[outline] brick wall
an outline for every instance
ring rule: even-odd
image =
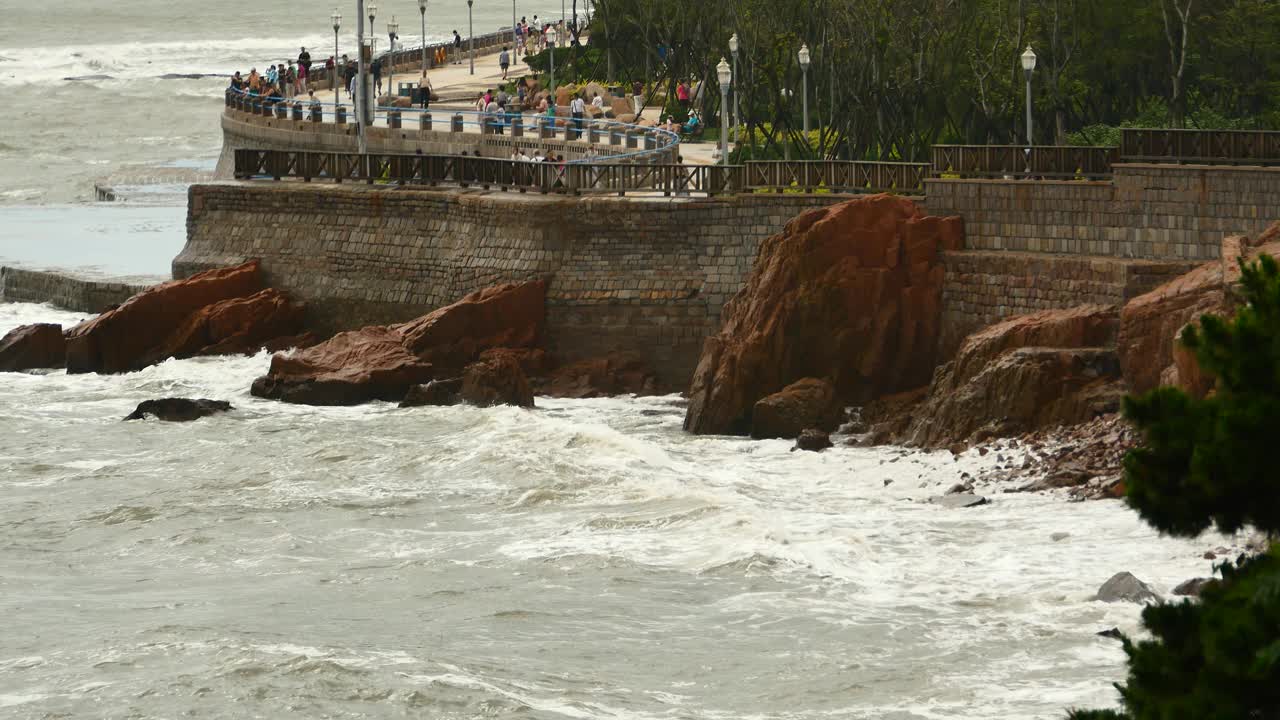
[[[966,180],[936,179],[926,182],[927,207],[932,214],[964,216],[969,250],[1001,250],[1156,260],[1203,261],[1219,258],[1222,237],[1232,234],[1255,234],[1280,217],[1280,168],[1184,166],[1128,164],[1117,166],[1113,182],[1031,182],[1015,180]]]
[[[586,358],[616,349],[640,352],[677,388],[685,385],[706,337],[718,330],[720,308],[741,287],[761,240],[779,231],[787,221],[804,210],[845,200],[842,196],[748,195],[718,200],[596,197],[580,198],[456,191],[392,190],[318,183],[195,185],[190,189],[187,245],[173,263],[175,278],[259,256],[271,283],[309,302],[311,323],[322,332],[411,319],[496,282],[548,277],[548,341],[552,350],[566,359]]]
[[[952,354],[967,334],[1007,317],[1050,309],[1061,309],[1083,304],[1119,305],[1191,270],[1200,263],[1184,261],[1168,262],[1054,254],[979,250],[944,253],[943,260],[946,271],[943,293],[942,348],[945,356]]]
[[[51,272],[29,270],[10,267],[0,267],[0,302],[49,303],[68,310],[98,314],[110,306],[119,304],[147,286],[117,282],[81,279]]]

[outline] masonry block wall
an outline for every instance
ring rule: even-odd
[[[1280,217],[1280,168],[1118,164],[1113,182],[1096,182],[930,179],[926,184],[927,205],[932,214],[957,215],[965,217],[968,249],[1055,253],[1149,260],[1208,261],[1219,257],[1222,237],[1233,234],[1256,234]]]
[[[692,372],[705,338],[718,330],[721,307],[742,287],[761,240],[781,230],[787,221],[804,210],[845,200],[841,196],[749,195],[723,199],[585,198],[456,191],[396,190],[315,184],[194,185],[189,192],[188,243],[173,264],[175,278],[259,256],[270,282],[308,302],[313,327],[327,332],[373,324],[405,321],[450,303],[471,292],[500,282],[548,278],[548,345],[565,360],[596,356],[614,350],[636,351],[646,358],[673,388],[683,388]]]
[[[0,266],[0,302],[50,303],[68,310],[89,313],[99,313],[111,306],[118,305],[147,287],[146,285],[94,280],[71,277],[57,273]]]

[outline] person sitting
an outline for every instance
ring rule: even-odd
[[[696,110],[692,110],[689,114],[687,122],[683,126],[682,130],[687,135],[696,137],[701,135],[703,127]]]

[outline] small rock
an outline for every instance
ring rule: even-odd
[[[1067,538],[1070,537],[1070,534],[1066,532],[1056,532],[1052,533],[1050,537],[1053,542],[1058,542]]]
[[[969,493],[963,493],[959,494],[955,494],[931,497],[929,502],[953,509],[968,508],[975,507],[988,504],[990,501],[985,497]]]
[[[969,493],[973,488],[972,483],[957,483],[949,488],[944,495],[953,495],[965,493]]]
[[[1213,560],[1217,558],[1217,555],[1212,551],[1206,551],[1202,557],[1208,560]]]
[[[989,452],[988,448],[984,447],[980,447],[978,451],[980,456],[981,456],[985,457]]]
[[[948,450],[954,456],[958,456],[962,454],[967,450],[967,446],[963,443],[956,443],[949,446]]]
[[[884,487],[888,487],[890,485],[894,482],[892,478],[887,478],[883,480],[883,485]]]
[[[229,411],[233,409],[229,402],[203,399],[194,400],[175,398],[162,399],[145,401],[137,406],[134,412],[123,419],[127,421],[138,420],[151,416],[163,421],[174,422],[189,422],[210,415]]]
[[[815,452],[820,452],[833,446],[828,433],[814,429],[803,430],[797,439],[796,444],[793,450],[801,450]]]
[[[1097,636],[1119,640],[1123,641],[1124,637],[1118,628],[1113,627],[1096,633]]]
[[[1113,576],[1104,583],[1094,599],[1105,602],[1125,602],[1142,603],[1152,601],[1157,601],[1161,598],[1151,587],[1128,572],[1121,572]]]
[[[1187,596],[1198,597],[1201,591],[1206,584],[1212,581],[1212,578],[1192,578],[1181,583],[1172,590],[1173,594],[1179,596]]]

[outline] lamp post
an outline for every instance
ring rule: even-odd
[[[472,11],[474,0],[467,0],[468,10],[469,45],[470,67],[470,74],[474,76],[475,70],[475,58],[474,35],[472,15]]]
[[[335,115],[337,106],[340,104],[340,91],[341,83],[340,79],[341,75],[339,64],[339,33],[342,17],[336,8],[335,8],[331,18],[334,34],[334,45],[335,51],[333,57],[334,62],[331,80],[335,95]]]
[[[740,123],[738,94],[735,83],[732,87],[733,95],[733,139],[735,144],[739,141]],[[738,74],[739,38],[735,32],[729,39],[729,47],[733,59],[732,74],[733,78],[737,78]]]
[[[724,167],[728,165],[728,153],[727,149],[728,133],[728,117],[729,111],[728,94],[733,75],[732,70],[727,60],[722,57],[717,67],[717,77],[719,81],[722,101],[720,113],[721,117],[721,130],[720,141],[721,163]]]
[[[428,0],[418,0],[418,6],[420,11],[421,19],[422,47],[422,70],[424,77],[428,70],[428,63],[427,46],[425,30],[425,15]]]
[[[394,54],[395,50],[395,42],[398,37],[398,32],[399,26],[393,14],[392,21],[387,24],[389,39],[388,72],[388,95],[396,96],[393,83],[394,77],[395,58]]]
[[[356,106],[358,145],[358,149],[361,156],[367,154],[367,138],[366,133],[367,111],[367,91],[366,78],[367,69],[364,52],[364,0],[357,0],[357,92],[354,98]]]
[[[798,54],[800,66],[801,66],[803,79],[803,128],[805,145],[807,148],[809,141],[809,127],[808,90],[807,72],[809,68],[811,60],[810,52],[806,44],[802,44]]]
[[[1026,83],[1026,131],[1027,153],[1029,159],[1033,142],[1032,79],[1037,63],[1037,56],[1029,44],[1021,57],[1021,64],[1024,71]]]
[[[551,26],[547,32],[547,39],[550,50],[550,55],[549,64],[550,70],[549,89],[554,93],[555,86],[554,65],[554,50],[557,42],[558,36],[555,26]],[[555,100],[553,93],[552,102]]]
[[[513,61],[518,51],[519,41],[516,15],[517,11],[516,4],[516,0],[512,0],[512,53]]]

